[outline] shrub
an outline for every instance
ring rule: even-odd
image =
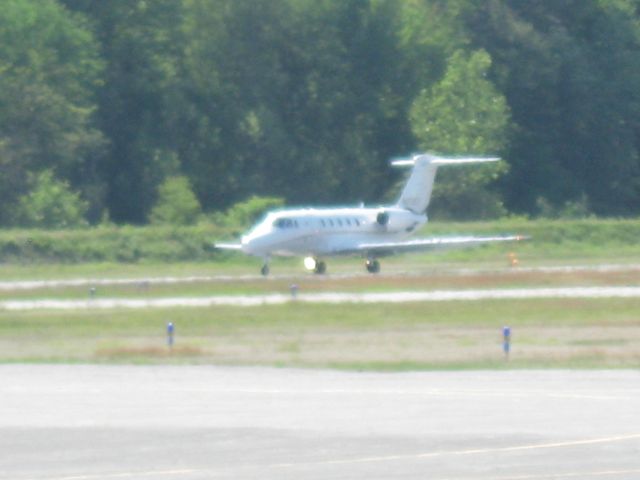
[[[151,213],[150,220],[152,224],[193,225],[198,221],[201,213],[201,207],[195,195],[187,178],[183,176],[168,177],[159,188],[158,195],[158,200]]]
[[[248,200],[237,203],[231,207],[222,215],[217,217],[214,221],[224,226],[236,229],[243,229],[252,225],[269,210],[284,206],[284,199],[277,197],[269,197],[251,196]]]
[[[83,226],[87,224],[85,217],[88,207],[88,203],[80,198],[79,194],[71,190],[67,182],[56,179],[51,170],[46,170],[30,176],[31,191],[20,198],[17,213],[18,223],[23,226],[39,228],[56,229]]]

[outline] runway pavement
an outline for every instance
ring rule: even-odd
[[[8,300],[0,301],[0,310],[18,311],[23,310],[84,310],[107,309],[145,309],[154,308],[231,306],[246,307],[266,305],[278,305],[292,302],[341,304],[346,303],[387,303],[500,300],[556,298],[640,298],[640,287],[601,287],[528,288],[413,291],[351,293],[331,292],[290,295],[277,293],[246,295],[223,295],[196,297],[123,298],[110,298],[75,300],[41,299],[37,300]]]
[[[433,480],[640,479],[640,371],[532,371],[378,373],[200,366],[89,366],[1,365],[0,379],[0,478],[15,480],[177,479],[426,479]]]
[[[297,274],[276,274],[266,278],[261,275],[257,274],[170,276],[155,276],[128,278],[82,278],[31,280],[10,280],[0,281],[0,291],[33,290],[47,288],[79,287],[118,286],[130,286],[145,288],[156,285],[167,285],[193,283],[217,283],[264,280],[296,280],[312,278],[316,281],[329,281],[337,279],[344,279],[364,277],[370,277],[371,274],[360,272],[350,273],[332,273],[325,276],[301,273]],[[510,275],[515,275],[523,273],[601,273],[634,272],[640,271],[640,264],[595,264],[593,265],[570,265],[542,266],[494,269],[490,268],[439,268],[404,271],[387,272],[381,275],[392,278],[421,277],[436,274],[444,274],[454,276],[475,276],[491,274]]]

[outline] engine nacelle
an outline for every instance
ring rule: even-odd
[[[377,214],[376,221],[379,225],[383,226],[387,226],[389,222],[389,213],[384,211],[382,211]]]

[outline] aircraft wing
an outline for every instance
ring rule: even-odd
[[[444,249],[461,248],[474,246],[487,243],[520,241],[528,239],[526,237],[517,235],[506,235],[502,236],[472,237],[471,236],[455,237],[437,237],[418,239],[400,242],[391,242],[369,243],[359,244],[357,250],[379,256],[383,256],[398,253],[417,251],[426,251]]]

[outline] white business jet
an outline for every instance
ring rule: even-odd
[[[412,166],[412,171],[398,200],[395,205],[377,207],[284,209],[270,212],[247,234],[241,237],[241,244],[216,243],[215,248],[234,250],[262,258],[264,262],[261,272],[264,276],[269,274],[269,261],[272,256],[305,256],[305,268],[321,274],[326,272],[326,264],[322,259],[329,256],[357,254],[366,258],[366,269],[372,274],[380,271],[379,257],[402,252],[471,246],[485,243],[523,240],[522,236],[458,237],[437,237],[406,240],[412,233],[427,222],[426,211],[430,200],[437,169],[441,166],[494,162],[500,158],[490,157],[446,158],[427,154],[419,154],[410,158],[396,159],[390,163],[395,166]]]

